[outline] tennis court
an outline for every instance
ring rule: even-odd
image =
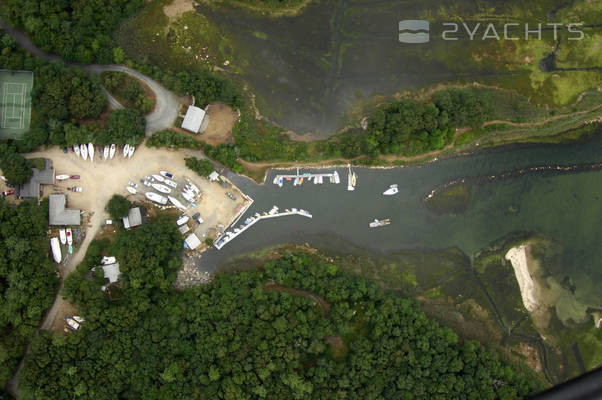
[[[33,82],[33,73],[30,71],[18,71],[0,70],[0,139],[19,139],[21,135],[29,130],[31,117],[31,93]]]

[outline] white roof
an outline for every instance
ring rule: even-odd
[[[199,107],[193,106],[189,106],[184,119],[181,126],[182,128],[193,132],[198,133],[202,123],[205,116],[205,111]]]
[[[193,250],[197,248],[201,243],[201,242],[197,236],[194,233],[185,238],[185,242],[190,249]]]
[[[119,266],[120,265],[117,263],[106,265],[101,265],[104,273],[104,278],[108,278],[110,283],[113,283],[117,281],[120,274]]]
[[[219,174],[215,171],[214,171],[209,175],[209,179],[212,181],[214,181],[218,180],[219,176]]]

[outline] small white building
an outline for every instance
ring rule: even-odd
[[[202,126],[205,119],[206,114],[204,110],[198,107],[190,105],[192,106],[189,106],[183,121],[181,127],[196,134],[200,131]]]
[[[194,250],[195,249],[202,244],[201,243],[201,242],[197,236],[194,233],[185,238],[185,243],[190,250]]]
[[[219,174],[215,171],[214,171],[208,176],[209,180],[213,182],[213,181],[217,181],[219,178]]]

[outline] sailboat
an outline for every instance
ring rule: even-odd
[[[389,186],[389,187],[384,193],[383,191],[383,195],[394,195],[398,193],[399,192],[397,184],[393,184]]]
[[[78,145],[73,145],[73,150],[78,158],[80,157],[80,150]]]
[[[129,149],[129,144],[126,144],[123,149],[123,156],[126,157],[127,157],[127,156]]]
[[[355,190],[356,180],[356,176],[354,172],[353,174],[349,163],[348,168],[349,168],[348,177],[348,186],[347,190],[350,191],[351,191]]]
[[[146,192],[145,195],[149,200],[153,201],[162,205],[165,205],[167,202],[167,198],[164,197],[156,193],[152,192]]]
[[[91,143],[89,143],[88,146],[88,151],[91,162],[93,162],[94,156],[94,145]]]
[[[67,244],[67,240],[66,233],[65,229],[60,229],[59,232],[60,243],[63,245]]]
[[[105,160],[109,157],[109,146],[104,146],[103,157],[104,161]]]
[[[168,196],[168,200],[174,205],[178,208],[182,210],[185,210],[186,208],[179,200],[171,196]]]
[[[130,146],[128,152],[128,158],[131,158],[133,155],[135,150],[135,146]]]
[[[55,262],[58,264],[62,261],[62,257],[59,240],[57,237],[53,237],[50,241],[51,248]]]
[[[160,192],[167,194],[171,193],[172,189],[169,187],[165,185],[157,183],[152,183],[151,185],[152,187]]]
[[[86,160],[87,160],[88,155],[87,146],[83,144],[81,144],[80,147],[80,151],[83,159]]]
[[[114,159],[113,158],[115,154],[115,150],[116,148],[115,144],[111,144],[110,148],[110,152],[109,155],[110,159]]]

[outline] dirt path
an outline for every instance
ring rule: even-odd
[[[602,104],[599,104],[586,110],[578,111],[569,114],[565,114],[553,116],[539,121],[531,122],[525,122],[519,123],[501,120],[493,120],[483,123],[481,127],[484,128],[484,127],[496,124],[504,124],[509,125],[515,127],[530,127],[541,126],[553,121],[560,119],[573,117],[573,116],[590,113],[602,107]]]
[[[285,292],[290,294],[294,296],[300,296],[304,297],[309,298],[315,301],[317,305],[320,310],[321,315],[326,318],[328,314],[330,308],[330,304],[325,301],[323,297],[310,292],[304,290],[287,287],[281,285],[272,280],[267,281],[263,287],[267,290],[273,290],[281,292]]]

